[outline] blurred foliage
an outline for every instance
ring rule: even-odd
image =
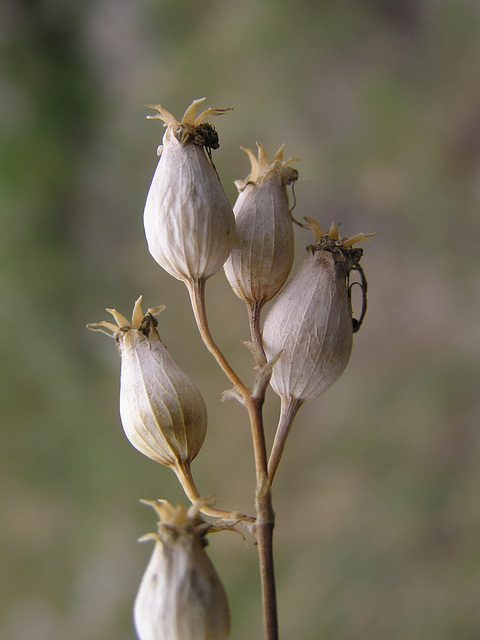
[[[5,640],[118,640],[134,638],[130,608],[151,548],[134,541],[155,525],[138,498],[184,499],[171,474],[135,452],[122,437],[117,408],[118,362],[113,342],[85,331],[85,323],[103,319],[105,305],[128,313],[140,291],[147,305],[167,304],[159,326],[167,346],[202,387],[210,412],[210,434],[194,468],[201,491],[217,493],[221,504],[251,511],[253,475],[249,437],[241,407],[217,404],[225,381],[201,346],[182,285],[164,274],[147,254],[140,217],[162,134],[160,123],[145,120],[145,103],[160,102],[179,117],[192,99],[205,95],[209,104],[235,108],[216,123],[222,145],[214,159],[230,199],[235,200],[234,179],[246,176],[249,164],[239,148],[261,141],[271,154],[284,142],[286,154],[302,157],[295,214],[342,222],[346,234],[375,230],[378,236],[365,249],[364,267],[369,279],[369,310],[346,374],[324,397],[301,410],[278,475],[274,494],[277,516],[276,552],[282,638],[470,640],[480,638],[479,392],[480,371],[478,221],[480,190],[480,8],[475,0],[260,1],[200,0],[85,0],[79,4],[52,0],[4,0],[0,6],[0,181],[2,428],[0,456],[0,637]],[[233,639],[261,637],[255,550],[226,533],[212,539],[210,551],[229,592],[233,614]],[[244,378],[252,380],[252,361],[239,340],[248,338],[244,311],[218,273],[208,287],[212,331]],[[271,393],[266,413],[271,439],[279,405]],[[299,233],[297,265],[310,238]]]

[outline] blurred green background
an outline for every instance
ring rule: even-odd
[[[343,378],[324,396],[301,409],[275,485],[277,577],[282,637],[303,640],[477,640],[480,636],[480,392],[479,270],[480,140],[480,4],[475,0],[228,1],[128,0],[3,0],[0,6],[0,111],[1,295],[0,636],[4,640],[133,640],[131,606],[152,546],[135,540],[154,527],[154,514],[138,498],[185,501],[172,473],[138,454],[124,439],[118,415],[119,360],[113,341],[85,330],[85,323],[106,319],[105,306],[113,306],[129,316],[135,298],[143,292],[146,307],[166,303],[159,330],[171,353],[202,389],[209,407],[210,425],[207,441],[193,468],[201,493],[217,493],[219,505],[251,511],[254,482],[249,430],[241,406],[217,402],[227,383],[199,340],[183,285],[166,275],[148,255],[142,227],[142,212],[163,131],[160,121],[147,121],[145,103],[160,103],[180,117],[193,98],[206,96],[208,105],[235,109],[215,122],[222,145],[213,158],[232,204],[237,194],[232,181],[248,174],[248,161],[240,148],[261,141],[271,155],[284,142],[286,155],[301,158],[295,215],[341,222],[344,235],[376,230],[376,238],[366,246],[363,265],[369,281],[369,311]],[[230,533],[212,538],[209,550],[229,593],[233,619],[232,640],[262,637],[255,548]],[[246,314],[219,272],[207,287],[212,333],[246,381],[253,380],[252,359],[240,341],[248,338]],[[268,439],[272,438],[279,403],[270,391],[266,411]],[[299,229],[296,267],[310,237]]]

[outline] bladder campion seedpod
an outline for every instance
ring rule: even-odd
[[[160,105],[146,105],[157,110],[158,114],[149,117],[163,120],[166,127],[159,161],[147,196],[144,213],[144,227],[149,250],[154,259],[169,273],[177,279],[188,282],[207,279],[220,269],[229,255],[235,236],[235,222],[233,213],[211,159],[211,150],[219,147],[217,134],[212,125],[203,122],[210,115],[222,115],[227,109],[209,108],[198,116],[195,111],[204,98],[194,101],[186,111],[180,123]]]
[[[225,274],[237,296],[242,299],[249,305],[256,305],[260,308],[278,293],[288,277],[293,263],[294,253],[294,240],[292,219],[289,207],[286,186],[298,180],[298,171],[288,166],[293,158],[283,162],[283,146],[277,151],[271,163],[261,143],[257,143],[258,151],[258,159],[251,149],[241,148],[248,154],[251,164],[251,172],[245,180],[235,182],[240,192],[233,209],[236,221],[236,231],[235,242],[230,255],[224,266]]]
[[[114,309],[107,309],[113,316],[117,324],[105,321],[88,325],[90,329],[102,331],[114,337],[121,356],[120,401],[120,414],[125,434],[133,446],[146,456],[174,469],[187,468],[199,452],[205,438],[207,426],[207,413],[204,401],[199,391],[190,379],[175,362],[163,344],[156,329],[157,321],[153,316],[165,307],[150,308],[145,316],[141,310],[141,296],[135,303],[131,323],[121,314]]]
[[[134,621],[139,640],[225,640],[229,637],[230,619],[227,596],[219,577],[205,550],[206,542],[205,536],[211,526],[198,516],[199,505],[192,505],[187,512],[181,504],[175,507],[166,501],[160,500],[155,502],[145,501],[154,508],[159,518],[158,533],[145,535],[141,540],[154,540],[155,547],[139,588],[134,605]]]
[[[352,347],[353,333],[358,329],[364,314],[364,308],[359,322],[352,317],[350,274],[352,270],[360,271],[362,279],[361,286],[366,294],[366,281],[359,263],[364,250],[351,245],[374,234],[358,234],[350,238],[340,238],[335,223],[325,235],[317,224],[313,226],[316,232],[316,244],[307,247],[307,255],[301,267],[278,296],[266,317],[263,332],[264,347],[268,360],[281,353],[273,369],[271,384],[274,390],[281,398],[281,416],[272,452],[268,476],[273,477],[289,430],[296,414],[303,403],[317,397],[338,380],[348,363]]]

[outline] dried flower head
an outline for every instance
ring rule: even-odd
[[[154,258],[168,273],[183,281],[193,281],[210,277],[220,269],[230,253],[235,233],[235,222],[233,213],[211,159],[211,150],[218,148],[218,137],[213,126],[203,121],[207,116],[224,114],[228,109],[209,108],[197,116],[197,107],[204,99],[194,100],[180,122],[160,105],[147,105],[159,112],[151,117],[163,120],[166,126],[160,158],[146,200],[144,215],[144,225],[149,251]]]
[[[292,267],[294,255],[294,240],[292,220],[289,207],[286,186],[298,179],[298,172],[288,165],[295,159],[283,160],[283,145],[270,161],[262,145],[257,142],[258,158],[251,149],[241,148],[248,154],[251,164],[251,172],[245,180],[235,182],[240,192],[234,207],[236,226],[235,242],[230,255],[224,266],[226,276],[235,293],[249,305],[261,306],[276,295],[286,281]]]
[[[135,304],[131,322],[115,309],[107,309],[113,316],[117,324],[105,321],[88,325],[90,329],[102,331],[114,337],[121,356],[120,401],[120,414],[125,434],[133,446],[146,456],[174,469],[187,466],[197,455],[205,439],[207,424],[207,413],[204,401],[198,389],[172,358],[162,342],[156,329],[158,323],[154,316],[165,307],[150,308],[144,316],[140,297]]]
[[[227,640],[230,628],[230,617],[226,593],[216,571],[205,550],[206,542],[205,536],[210,527],[197,513],[202,504],[194,505],[187,510],[181,505],[175,507],[166,501],[160,500],[155,502],[145,501],[154,508],[159,518],[158,533],[145,535],[142,540],[154,540],[155,547],[139,588],[134,605],[134,620],[137,633],[141,640]]]

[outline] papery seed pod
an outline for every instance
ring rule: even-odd
[[[180,123],[160,105],[146,105],[157,110],[158,114],[147,117],[162,119],[166,126],[160,158],[147,196],[144,213],[144,225],[149,251],[158,264],[174,277],[183,281],[193,281],[210,277],[220,269],[230,253],[235,233],[235,222],[233,213],[211,159],[211,150],[218,148],[218,137],[212,125],[203,122],[208,115],[222,115],[227,109],[208,109],[196,117],[196,108],[204,99],[194,101],[186,111]]]
[[[190,379],[175,362],[161,341],[156,328],[157,322],[153,315],[164,308],[150,309],[145,316],[141,310],[141,296],[135,303],[131,324],[124,316],[113,309],[107,309],[114,317],[117,325],[110,322],[102,322],[88,325],[91,329],[103,331],[114,336],[121,356],[120,399],[120,414],[125,434],[133,446],[146,456],[174,469],[186,468],[199,452],[205,438],[207,425],[207,413],[204,401],[199,391]]]
[[[353,243],[368,237],[373,234],[359,234],[351,238],[339,238],[337,227],[333,224],[328,234],[323,234],[320,228],[316,244],[307,247],[307,255],[301,267],[278,296],[266,316],[263,331],[263,339],[266,356],[269,360],[282,353],[273,368],[271,385],[282,401],[281,415],[269,466],[269,478],[273,478],[288,432],[295,416],[303,402],[316,398],[338,380],[348,363],[351,354],[353,334],[360,324],[352,318],[349,274],[353,269],[360,270],[359,262],[364,250],[352,247]],[[365,293],[366,282],[362,273],[362,281]]]
[[[155,510],[159,518],[158,534],[148,534],[141,539],[154,539],[155,547],[141,582],[134,605],[134,621],[139,640],[225,640],[229,637],[230,619],[227,596],[219,577],[205,550],[206,541],[205,536],[210,526],[198,516],[198,509],[195,504],[186,511],[181,505],[174,507],[166,501],[148,502]]]
[[[258,159],[251,149],[242,149],[248,154],[251,164],[251,174],[244,180],[236,183],[240,193],[234,206],[236,225],[235,242],[229,257],[224,266],[225,273],[234,292],[249,305],[256,305],[260,308],[278,293],[289,275],[294,260],[294,240],[292,219],[289,207],[286,186],[296,181],[299,173],[288,165],[293,159],[283,162],[283,145],[278,151],[271,162],[261,144],[257,143],[258,151]]]

